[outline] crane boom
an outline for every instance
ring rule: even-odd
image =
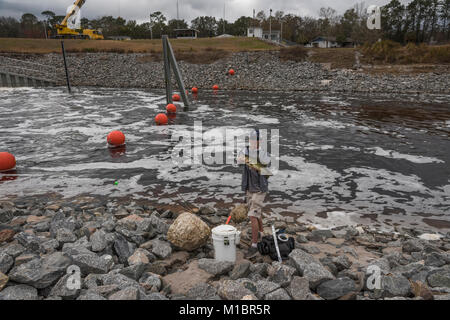
[[[76,10],[75,7],[78,7],[80,9],[85,4],[86,0],[77,0],[74,2],[74,6],[73,10],[68,13],[67,14],[61,24],[61,25],[66,26],[69,18],[76,13],[75,10]]]

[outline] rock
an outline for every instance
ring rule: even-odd
[[[231,271],[233,267],[234,264],[232,262],[218,261],[214,260],[216,259],[210,259],[204,258],[198,260],[198,267],[215,276],[223,275]]]
[[[15,234],[14,230],[10,229],[5,229],[0,231],[0,244],[4,242],[9,242],[13,240]]]
[[[52,289],[50,292],[50,296],[55,296],[60,297],[65,300],[71,300],[75,299],[79,296],[81,287],[80,285],[80,289],[69,289],[67,285],[69,280],[70,275],[66,275],[61,278],[60,279]]]
[[[220,284],[219,288],[218,293],[221,298],[225,300],[240,300],[247,296],[251,296],[254,297],[254,293],[250,290],[246,288],[243,284],[237,281],[231,280],[225,280]]]
[[[21,284],[17,285],[7,287],[0,292],[0,300],[38,300],[38,291],[34,288],[30,286]]]
[[[73,260],[73,264],[78,266],[80,268],[82,275],[87,275],[91,273],[103,274],[108,272],[113,265],[113,261],[111,256],[107,255],[100,257],[94,253],[86,249],[83,250],[72,255],[71,256]]]
[[[230,273],[230,279],[232,280],[236,280],[240,278],[244,278],[248,276],[250,272],[250,265],[251,265],[250,261],[245,260],[235,265],[233,269]]]
[[[140,288],[140,286],[138,282],[122,274],[120,274],[120,270],[113,270],[108,273],[109,274],[100,275],[101,284],[104,286],[109,286],[113,285],[117,286],[117,290],[122,290],[129,287],[133,287]],[[92,285],[97,286],[96,283],[92,283]],[[96,279],[94,276],[93,280],[96,281]],[[87,281],[85,278],[85,282]]]
[[[153,226],[158,234],[162,234],[165,235],[168,233],[169,229],[169,227],[167,223],[163,220],[154,214],[153,213],[150,217],[152,226]]]
[[[41,244],[41,249],[47,253],[52,253],[56,251],[60,246],[60,244],[56,239],[53,239],[46,241]]]
[[[187,251],[192,251],[197,249],[205,245],[211,235],[211,231],[207,224],[195,215],[188,213],[183,213],[178,217],[170,227],[168,231],[167,236],[168,240],[174,245]]]
[[[354,281],[347,277],[343,277],[345,278],[340,278],[332,280],[326,281],[317,286],[317,292],[319,296],[327,300],[334,300],[344,296],[356,290],[356,286]]]
[[[297,236],[295,240],[297,243],[302,244],[308,243],[310,241],[303,235],[301,234]]]
[[[0,273],[0,292],[1,292],[8,282],[9,281],[9,277],[1,272]]]
[[[302,277],[294,276],[291,282],[287,288],[287,290],[291,297],[295,300],[306,300],[311,293],[308,279]]]
[[[147,291],[160,291],[162,284],[161,277],[158,275],[148,272],[147,272],[143,274],[139,280],[139,284]]]
[[[65,273],[68,266],[72,264],[72,260],[59,251],[39,259],[35,259],[12,269],[9,274],[11,280],[18,283],[30,285],[38,289],[46,288],[57,282],[60,277]]]
[[[120,270],[120,273],[132,279],[137,281],[142,275],[145,269],[145,265],[141,264],[136,264],[138,265],[132,265],[124,268]]]
[[[34,252],[39,252],[40,248],[40,242],[39,238],[34,235],[25,232],[21,232],[15,235],[15,239],[23,246],[28,249]]]
[[[3,253],[11,256],[11,257],[15,258],[25,252],[27,250],[22,245],[15,243],[11,243],[1,248],[0,254]]]
[[[143,264],[143,265],[151,263],[148,257],[149,253],[147,250],[140,248],[139,248],[135,250],[135,251],[128,259],[128,264],[131,265],[136,265]]]
[[[334,236],[333,232],[330,230],[313,230],[309,235],[308,233],[307,238],[310,242],[311,241],[317,242],[324,241],[329,238],[333,238]]]
[[[185,295],[190,289],[194,287],[199,283],[206,283],[210,281],[213,277],[211,274],[202,269],[198,268],[198,261],[195,260],[189,263],[186,270],[179,272],[175,272],[165,276],[163,279],[164,283],[170,286],[173,294],[181,294]]]
[[[258,274],[262,276],[264,278],[268,277],[268,269],[270,266],[270,264],[266,263],[257,263],[253,264],[250,264],[250,270],[251,274]]]
[[[91,290],[87,290],[87,291],[80,295],[77,299],[78,300],[96,301],[101,300],[108,300],[101,295]]]
[[[445,265],[447,260],[445,255],[436,252],[432,252],[426,256],[425,263],[425,265],[433,267],[441,267]]]
[[[168,258],[172,253],[172,249],[170,244],[164,241],[158,240],[153,240],[152,247],[152,253],[154,254],[158,257],[162,259]]]
[[[407,278],[403,276],[399,275],[390,275],[386,276],[382,276],[381,285],[384,297],[408,297],[411,293],[411,285]]]
[[[334,277],[331,272],[324,268],[324,266],[315,260],[313,256],[299,249],[294,249],[289,255],[290,262],[296,268],[300,275],[308,279],[311,289],[315,290],[314,289],[323,282],[334,279]]]
[[[16,257],[14,265],[16,266],[16,267],[21,265],[22,264],[26,263],[34,259],[40,258],[39,257],[39,256],[35,254],[23,254],[17,257]]]
[[[247,206],[244,204],[240,204],[233,208],[230,214],[233,222],[237,223],[237,224],[247,220],[248,210]]]
[[[108,299],[109,300],[139,300],[139,290],[135,287],[128,287],[111,295]]]
[[[59,229],[58,228],[56,235],[56,240],[61,244],[68,243],[72,243],[76,241],[77,239],[76,235],[73,232],[73,231],[63,228]]]
[[[201,215],[211,215],[216,213],[215,209],[209,206],[204,206],[200,208],[199,213]]]
[[[427,278],[428,284],[432,287],[443,287],[450,288],[450,270],[441,268],[443,269],[440,269],[434,270],[430,272]]]
[[[4,253],[0,253],[0,272],[3,273],[7,274],[14,264],[14,259],[9,255]]]
[[[265,295],[264,299],[267,300],[292,300],[291,298],[285,290],[286,289],[281,288]]]
[[[220,300],[220,297],[218,296],[216,288],[206,283],[200,283],[188,290],[187,294],[187,298],[195,300]]]
[[[167,300],[169,299],[162,294],[160,293],[150,293],[144,297],[143,298],[141,294],[141,300]]]
[[[333,259],[332,261],[335,265],[336,266],[338,271],[340,271],[348,269],[351,267],[352,263],[347,256],[343,255],[342,255]]]
[[[114,249],[119,259],[120,263],[127,263],[129,257],[133,254],[134,250],[134,246],[125,239],[122,235],[118,235],[115,240],[114,243]]]
[[[424,248],[423,244],[417,239],[411,239],[406,241],[405,241],[402,246],[402,248],[403,252],[407,253],[416,252],[422,251]]]
[[[411,281],[412,291],[415,297],[420,297],[424,299],[425,300],[433,300],[433,294],[430,290],[427,285],[420,281]]]
[[[256,289],[256,297],[260,299],[263,299],[265,295],[270,293],[280,288],[281,288],[280,284],[270,281],[264,280],[260,280],[255,283]]]
[[[276,262],[268,268],[268,280],[274,282],[278,284],[282,287],[284,287],[288,286],[290,282],[291,282],[293,277],[296,273],[296,269],[287,265],[281,264],[280,264]]]
[[[108,245],[108,241],[106,239],[106,233],[102,230],[98,230],[90,237],[91,247],[93,252],[100,252],[104,250],[107,246]]]

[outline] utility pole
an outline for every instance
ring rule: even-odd
[[[269,25],[269,39],[271,42],[272,38],[272,34],[271,19],[272,9],[270,9]]]
[[[280,43],[282,42],[283,38],[283,18],[282,17],[280,21],[281,21],[280,39]]]
[[[177,29],[179,29],[179,1],[177,0]]]
[[[153,24],[151,14],[150,15],[150,26],[151,40],[153,39],[153,34],[152,30]]]
[[[223,18],[223,34],[225,34],[225,1],[224,3]]]

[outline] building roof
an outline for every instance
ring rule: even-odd
[[[199,33],[199,31],[195,29],[176,29],[173,31],[194,31],[198,33]]]

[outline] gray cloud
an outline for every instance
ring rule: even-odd
[[[360,1],[356,0],[280,0],[276,1],[264,0],[220,0],[216,1],[206,0],[179,0],[179,6],[180,18],[190,21],[197,16],[207,15],[219,18],[223,17],[223,7],[225,2],[226,20],[233,21],[243,15],[252,17],[253,9],[257,11],[264,10],[268,16],[270,7],[274,12],[278,10],[303,16],[317,16],[320,7],[331,7],[337,10],[340,14]],[[87,0],[82,10],[82,15],[90,19],[107,15],[120,16],[128,20],[132,19],[140,22],[147,21],[150,13],[156,11],[161,11],[169,19],[176,18],[176,0],[155,1],[143,0]],[[74,0],[0,0],[0,16],[13,16],[19,18],[23,13],[30,12],[40,17],[40,13],[45,10],[50,10],[59,15],[63,15],[68,7]],[[366,4],[384,5],[391,0],[367,0]],[[405,0],[401,2],[410,2]]]

